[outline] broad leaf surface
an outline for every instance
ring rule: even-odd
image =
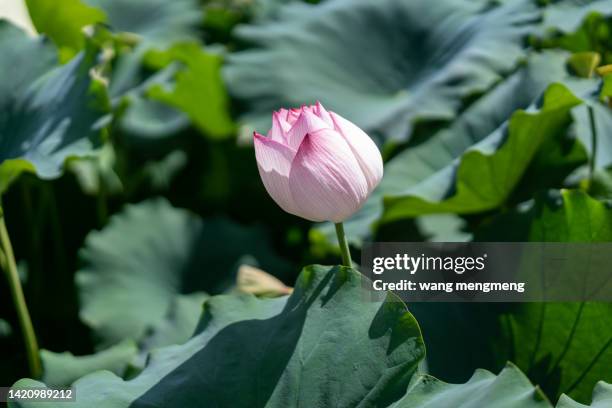
[[[581,402],[587,402],[597,381],[612,381],[610,367],[612,363],[612,310],[607,303],[563,303],[496,305],[485,304],[415,304],[410,307],[423,330],[428,350],[428,366],[431,374],[451,381],[465,381],[474,368],[481,367],[496,371],[508,360],[514,362],[553,399],[564,392]],[[534,241],[573,242],[612,241],[612,211],[604,204],[576,191],[565,191],[563,195],[553,194],[548,198],[538,195],[534,204],[527,208],[522,207],[484,222],[473,240],[486,242],[515,241],[519,242]]]
[[[129,105],[121,117],[120,128],[133,140],[146,142],[152,140],[164,138],[177,133],[189,127],[189,119],[185,113],[181,112],[165,103],[149,98],[147,94],[152,87],[172,88],[175,77],[180,68],[180,64],[171,64],[147,77],[143,77],[140,73],[141,64],[143,64],[147,50],[143,48],[138,50],[138,54],[126,54],[119,64],[122,68],[113,77],[111,83],[111,94],[116,105],[128,100]],[[135,67],[136,70],[129,71],[130,66]]]
[[[5,55],[0,63],[5,74],[12,79],[3,83],[0,88],[0,192],[4,192],[12,180],[23,171],[33,171],[41,178],[48,179],[57,177],[61,174],[65,160],[70,157],[91,155],[100,144],[100,132],[108,108],[105,90],[99,82],[92,80],[89,70],[96,65],[97,50],[91,46],[63,66],[56,67],[54,53],[43,40],[28,38],[25,33],[5,22],[0,22],[0,49]]]
[[[533,54],[524,66],[477,100],[446,128],[434,134],[426,141],[419,145],[409,148],[390,160],[385,167],[385,174],[381,184],[361,210],[344,224],[348,237],[356,243],[369,235],[382,214],[383,208],[382,200],[384,196],[395,195],[427,183],[428,179],[451,164],[474,145],[489,137],[493,137],[516,109],[525,109],[540,96],[550,81],[561,80],[567,75],[564,68],[565,55],[556,53]],[[333,225],[323,224],[318,228],[331,240],[335,239]]]
[[[144,97],[143,92],[136,92],[138,88],[142,88],[145,83],[149,84],[145,90],[156,81],[170,84],[170,77],[166,75],[150,78],[143,76],[142,61],[146,52],[152,49],[166,49],[176,42],[197,40],[197,25],[201,23],[202,13],[195,0],[176,0],[172,1],[158,0],[59,0],[61,2],[44,0],[28,0],[28,6],[37,29],[51,38],[61,47],[62,55],[69,55],[79,50],[83,45],[83,27],[98,22],[104,22],[116,33],[123,36],[134,36],[137,44],[133,51],[121,52],[114,63],[110,84],[110,93],[115,105],[125,97],[131,102],[120,125],[128,134],[147,139],[167,136],[185,128],[188,124],[185,115],[168,105]],[[219,78],[212,86],[221,83]]]
[[[543,27],[546,29],[555,29],[565,33],[570,33],[576,31],[587,16],[592,13],[601,14],[605,16],[612,15],[612,3],[607,0],[562,0],[549,5],[544,8],[544,16]]]
[[[75,356],[68,352],[60,353],[56,353],[46,350],[41,350],[41,358],[43,365],[43,376],[42,380],[48,385],[56,387],[64,387],[68,386],[78,379],[92,372],[102,370],[107,370],[119,375],[123,374],[131,360],[137,356],[138,349],[135,343],[129,340],[92,355],[82,356]]]
[[[141,37],[144,42],[157,45],[168,45],[178,41],[196,38],[196,26],[201,20],[201,11],[196,0],[176,0],[172,1],[158,0],[81,0],[86,4],[104,11],[107,17],[107,21],[114,31],[133,33]]]
[[[197,334],[184,345],[164,348],[153,352],[145,369],[134,379],[125,381],[106,371],[90,374],[76,382],[77,401],[55,406],[114,408],[154,406],[175,407],[228,406],[239,408],[305,406],[321,407],[388,406],[401,397],[424,355],[424,349],[418,325],[402,303],[388,298],[385,302],[363,302],[361,294],[361,275],[351,269],[311,266],[302,271],[293,294],[289,297],[262,300],[249,295],[224,295],[214,297],[207,301]],[[16,386],[36,384],[30,380],[23,380]],[[37,405],[23,403],[24,407]]]
[[[185,128],[188,123],[186,115],[168,104],[148,98],[146,93],[150,87],[160,83],[171,87],[176,70],[166,69],[147,77],[143,75],[143,61],[147,52],[153,49],[167,49],[177,42],[197,40],[197,27],[202,19],[202,11],[195,0],[182,0],[174,1],[156,0],[152,2],[147,0],[86,0],[91,4],[103,9],[107,14],[112,29],[118,32],[133,33],[140,37],[141,41],[132,52],[121,54],[115,64],[112,74],[110,91],[115,101],[127,96],[130,104],[121,123],[122,129],[141,139],[148,140],[166,137]],[[135,91],[141,89],[140,93]]]
[[[531,384],[528,378],[514,365],[508,364],[497,376],[485,370],[477,370],[465,384],[449,384],[427,375],[419,377],[411,384],[405,396],[391,407],[393,408],[442,408],[455,407],[470,408],[493,407],[516,408],[550,408],[551,404],[539,389]]]
[[[189,126],[189,119],[184,113],[180,112],[164,103],[152,100],[141,95],[136,95],[132,94],[129,98],[129,107],[124,114],[121,121],[121,129],[132,138],[138,141],[147,141],[164,138],[177,133],[185,129]]]
[[[557,408],[606,408],[612,406],[612,384],[605,383],[602,381],[597,384],[593,392],[592,403],[588,405],[581,404],[564,395],[560,399]]]
[[[84,36],[82,30],[86,26],[105,21],[106,17],[103,11],[90,6],[79,0],[26,0],[26,4],[32,21],[38,32],[46,35],[56,44],[60,51],[60,55],[67,58],[72,56],[84,47],[85,43]]]
[[[106,22],[115,31],[135,34],[150,46],[154,44],[158,45],[169,44],[175,41],[186,40],[195,38],[195,26],[200,22],[199,9],[195,0],[177,0],[171,1],[155,0],[26,0],[29,12],[36,28],[39,32],[47,35],[60,47],[66,47],[76,52],[84,45],[82,30],[85,26],[100,22]]]
[[[517,346],[514,351],[515,361],[547,390],[566,393],[582,401],[587,401],[596,382],[600,380],[612,383],[612,305],[605,303],[548,303],[543,305],[523,304],[507,316],[512,326],[511,337]],[[612,242],[612,210],[606,205],[576,191],[563,191],[560,204],[550,203],[535,208],[527,215],[532,217],[526,227],[529,241],[578,242]]]
[[[558,136],[571,122],[570,110],[583,102],[562,84],[553,84],[546,90],[543,105],[537,112],[518,111],[513,114],[508,123],[467,151],[454,163],[444,168],[414,187],[410,187],[400,194],[386,195],[385,200],[385,211],[382,219],[386,221],[430,213],[447,212],[466,214],[489,210],[502,204],[517,184],[540,147],[549,139]]]
[[[295,3],[282,7],[271,22],[264,21],[237,29],[239,39],[253,43],[252,47],[229,56],[225,76],[231,94],[240,100],[247,110],[242,118],[263,132],[268,127],[272,110],[309,103],[321,98],[324,105],[352,120],[367,131],[400,140],[409,136],[411,126],[418,121],[436,119],[452,119],[465,98],[485,91],[513,68],[523,55],[522,39],[537,15],[529,2],[517,1],[494,7],[487,7],[483,3],[461,0],[440,0],[434,8],[425,0],[408,1],[394,0],[369,1],[365,0],[333,0],[314,5]]]
[[[242,263],[260,264],[263,268],[280,276],[287,272],[287,263],[274,254],[264,234],[256,227],[248,228],[220,219],[203,220],[184,210],[173,208],[167,201],[159,199],[128,206],[122,213],[113,217],[107,227],[89,235],[81,255],[85,266],[75,275],[81,302],[81,319],[92,328],[101,348],[107,347],[124,339],[140,340],[144,335],[155,336],[157,340],[148,340],[157,346],[180,336],[184,342],[193,332],[194,326],[188,327],[200,313],[203,292],[219,292],[233,283],[237,269]],[[190,293],[201,301],[190,302],[180,297]],[[172,327],[181,327],[180,331],[173,331]]]
[[[501,357],[511,359],[550,395],[557,395],[563,391],[579,401],[588,401],[593,387],[598,380],[612,381],[612,372],[609,368],[612,364],[612,305],[605,303],[548,303],[513,305],[512,309],[501,313],[500,323],[505,332],[497,337],[501,350],[509,346],[509,354]],[[481,241],[585,242],[612,242],[612,210],[605,204],[577,191],[563,191],[561,195],[552,193],[550,197],[538,196],[536,201],[528,208],[522,208],[494,218],[490,223],[483,225],[481,232],[475,238]]]
[[[129,93],[128,98],[133,105],[128,107],[125,121],[121,121],[122,128],[137,136],[149,139],[168,135],[184,128],[186,124],[185,115],[170,106],[163,104],[134,92],[136,88],[141,88],[148,83],[171,83],[170,78],[162,74],[162,78],[143,76],[143,58],[150,49],[165,49],[180,41],[197,40],[197,27],[202,19],[202,12],[196,0],[135,0],[83,0],[88,4],[104,11],[107,17],[107,21],[113,31],[120,33],[132,33],[139,37],[139,42],[133,51],[119,55],[112,71],[110,91],[114,101],[119,100]],[[144,89],[148,89],[148,84]]]
[[[612,166],[612,139],[606,136],[612,134],[612,110],[607,106],[601,103],[595,98],[591,98],[586,105],[577,107],[572,113],[575,124],[575,131],[578,138],[586,148],[591,157],[594,151],[592,146],[593,134],[593,130],[588,111],[589,108],[593,110],[594,129],[596,137],[595,162],[595,167],[600,168],[608,168]]]
[[[19,28],[4,20],[0,20],[0,47],[4,57],[0,61],[0,67],[3,73],[12,79],[9,81],[4,81],[0,82],[0,95],[3,99],[8,98],[14,98],[25,92],[28,87],[38,78],[42,76],[57,65],[57,58],[53,48],[49,43],[40,37],[36,38],[32,38]]]
[[[175,79],[175,85],[169,90],[158,84],[149,89],[148,95],[151,99],[161,101],[186,113],[199,129],[212,137],[219,138],[230,136],[235,129],[229,114],[229,99],[222,82],[220,72],[222,56],[205,51],[196,43],[182,43],[174,46],[167,51],[149,54],[146,59],[151,65],[163,67],[174,61],[180,62],[185,67],[177,72]]]
[[[111,408],[156,406],[189,408],[202,406],[263,407],[315,406],[361,407],[372,406],[399,408],[410,407],[429,408],[501,406],[511,408],[553,408],[545,396],[511,363],[497,376],[479,369],[466,384],[448,384],[427,375],[415,374],[418,362],[424,357],[424,348],[417,323],[401,303],[389,295],[384,302],[362,302],[360,275],[352,269],[312,266],[304,269],[291,297],[261,300],[249,295],[223,295],[208,299],[196,334],[186,344],[159,349],[151,354],[147,367],[134,379],[126,381],[105,370],[85,376],[73,384],[79,397],[76,402],[58,403],[56,407],[90,407]],[[596,387],[594,408],[604,407],[612,391],[609,385],[601,383]],[[15,387],[45,386],[37,381],[23,379]],[[563,397],[559,407],[582,407],[569,398]],[[45,403],[23,402],[10,407],[37,407]]]

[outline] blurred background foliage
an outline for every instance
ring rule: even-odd
[[[0,21],[0,160],[0,192],[28,301],[40,343],[47,384],[63,385],[103,367],[129,379],[141,370],[150,349],[184,342],[194,331],[204,298],[234,290],[244,264],[257,267],[282,281],[256,274],[280,294],[294,284],[303,264],[337,264],[338,255],[331,225],[315,225],[282,212],[266,194],[258,174],[250,139],[253,130],[267,131],[272,110],[319,101],[362,127],[377,141],[385,159],[385,179],[362,210],[345,225],[356,256],[363,241],[612,241],[612,152],[612,74],[612,2],[608,0],[437,0],[324,0],[25,0],[25,4],[0,1],[0,11],[12,21]],[[414,304],[409,306],[424,332],[428,371],[444,381],[465,382],[477,367],[499,372],[510,359],[554,400],[563,392],[586,403],[597,380],[612,382],[612,304]],[[0,280],[0,385],[28,375],[16,317],[5,282]]]

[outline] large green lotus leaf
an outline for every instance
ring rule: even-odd
[[[525,203],[510,211],[504,211],[483,222],[474,238],[479,241],[513,241],[522,242],[526,241],[539,242],[605,242],[612,241],[612,211],[606,202],[599,201],[578,190],[552,190],[546,193],[540,193],[536,195],[535,199]]]
[[[70,157],[91,155],[100,144],[100,131],[105,122],[108,105],[105,88],[91,78],[90,71],[96,64],[97,51],[92,45],[63,66],[55,67],[54,52],[40,38],[32,39],[27,37],[25,33],[5,22],[0,21],[0,49],[5,55],[0,63],[7,78],[0,87],[0,192],[4,192],[12,180],[23,171],[32,171],[44,179],[55,178],[61,174],[65,160]]]
[[[60,54],[65,58],[73,55],[85,46],[85,39],[82,31],[85,26],[105,21],[106,17],[103,11],[84,4],[81,0],[26,0],[28,11],[34,25],[37,31],[46,35],[57,45],[60,50]]]
[[[152,87],[172,88],[175,78],[182,64],[176,63],[170,64],[147,77],[143,77],[140,72],[148,51],[143,47],[132,53],[123,54],[118,65],[119,70],[113,72],[110,93],[115,105],[119,106],[127,101],[127,108],[121,115],[120,127],[123,132],[129,136],[129,140],[137,142],[147,142],[152,140],[161,139],[177,133],[189,127],[189,118],[185,113],[181,112],[165,103],[149,98],[148,93]]]
[[[612,363],[612,310],[610,304],[602,303],[562,303],[498,305],[445,303],[447,304],[415,304],[410,307],[422,327],[428,350],[428,367],[432,375],[451,381],[464,381],[475,368],[482,367],[497,371],[508,359],[514,361],[533,381],[541,386],[553,400],[563,391],[582,401],[587,401],[593,387],[598,380],[612,381],[610,367]],[[566,191],[560,196],[558,192],[549,196],[538,195],[534,203],[526,209],[524,206],[485,222],[473,240],[488,242],[513,241],[521,242],[532,241],[536,242],[549,241],[570,242],[612,241],[612,211],[605,205],[577,191]],[[479,328],[476,333],[469,329],[475,326]]]
[[[196,38],[195,26],[201,21],[200,10],[195,0],[176,0],[172,1],[156,0],[25,0],[34,24],[38,32],[48,35],[58,46],[77,51],[84,46],[82,30],[85,26],[100,22],[105,22],[115,31],[136,34],[143,41],[152,44],[169,44],[175,41]]]
[[[243,119],[262,131],[268,127],[272,110],[321,100],[325,106],[345,116],[369,132],[381,135],[385,138],[404,139],[409,135],[412,123],[428,119],[451,120],[466,98],[485,91],[512,69],[523,55],[522,38],[531,26],[535,9],[529,2],[517,1],[494,7],[467,0],[439,0],[433,8],[428,0],[382,0],[373,2],[368,0],[333,0],[314,5],[295,3],[282,7],[271,22],[266,20],[236,29],[239,38],[255,45],[230,55],[224,75],[231,94],[240,100],[245,109]]]
[[[129,106],[122,117],[120,125],[122,131],[131,136],[134,141],[143,141],[161,139],[177,133],[185,129],[189,126],[189,119],[185,114],[171,107],[164,103],[147,98],[140,95],[131,95],[129,98]]]
[[[121,128],[133,137],[149,140],[167,137],[187,127],[189,120],[206,135],[212,138],[224,138],[233,134],[235,128],[229,113],[229,99],[221,78],[220,71],[222,60],[221,55],[203,50],[199,42],[181,42],[182,37],[177,37],[173,43],[156,44],[152,50],[148,42],[139,45],[133,53],[122,56],[117,63],[117,70],[113,76],[111,93],[119,99],[127,97],[130,104],[121,122]],[[146,68],[158,72],[142,82],[140,73],[141,61]]]
[[[526,108],[541,95],[550,81],[563,80],[567,75],[564,68],[566,55],[558,53],[547,52],[532,55],[524,66],[477,100],[447,127],[429,137],[425,142],[404,151],[393,158],[385,165],[385,175],[380,185],[361,210],[345,223],[346,236],[355,244],[359,244],[363,238],[369,236],[383,212],[383,196],[396,195],[417,186],[449,165],[475,144],[495,134],[516,109]],[[322,224],[317,227],[331,242],[335,242],[334,227],[330,224]],[[436,221],[421,217],[422,222],[429,224]]]
[[[383,220],[388,221],[430,213],[449,212],[464,214],[474,213],[492,209],[502,204],[518,183],[541,146],[548,140],[556,137],[565,130],[571,121],[571,109],[583,102],[565,86],[557,83],[552,85],[545,91],[543,106],[537,111],[533,112],[520,110],[514,113],[507,124],[468,150],[456,161],[415,186],[409,187],[401,194],[390,194],[385,197],[385,209]]]
[[[201,10],[196,0],[176,0],[172,1],[160,0],[81,0],[86,4],[104,11],[107,17],[107,22],[114,31],[120,32],[133,33],[141,37],[142,41],[160,45],[168,45],[176,42],[196,38],[197,34],[196,27],[202,20]]]
[[[120,55],[114,65],[111,79],[110,92],[113,97],[121,96],[143,84],[141,61],[150,49],[164,49],[179,41],[197,40],[197,24],[201,22],[201,10],[195,0],[177,0],[173,1],[157,0],[83,0],[88,4],[104,11],[107,17],[107,22],[115,32],[136,34],[139,38],[139,42],[133,51]]]
[[[149,89],[157,84],[162,84],[166,87],[172,87],[176,70],[172,65],[148,77],[143,74],[143,64],[145,56],[151,49],[165,49],[177,42],[197,40],[197,26],[202,20],[202,10],[195,0],[166,1],[162,0],[149,1],[117,0],[86,0],[91,4],[98,6],[107,13],[111,27],[116,31],[134,33],[141,37],[141,41],[132,52],[125,53],[119,56],[113,68],[110,91],[115,101],[122,101],[127,99],[130,103],[120,123],[121,128],[129,135],[141,140],[153,140],[167,137],[186,128],[188,124],[187,115],[166,102],[148,98],[147,93]]]
[[[612,303],[547,303],[519,305],[507,318],[512,326],[511,333],[513,341],[518,341],[514,354],[515,361],[548,392],[564,392],[581,401],[587,401],[595,383],[600,380],[612,383]],[[612,242],[612,208],[579,191],[562,191],[560,202],[547,202],[534,207],[525,217],[531,217],[527,224],[528,240],[536,242],[548,241],[563,242]]]
[[[250,6],[252,10],[253,19],[262,19],[266,18],[273,17],[283,5],[293,2],[300,1],[298,0],[255,0]],[[317,3],[314,1],[310,3]]]
[[[140,347],[142,351],[141,356],[146,357],[146,352],[153,349],[164,346],[174,344],[182,344],[193,335],[198,322],[204,301],[208,298],[207,294],[199,292],[183,295],[179,295],[174,298],[166,314],[165,319],[161,321],[150,329],[139,342]]]
[[[511,341],[518,342],[512,351],[516,362],[533,380],[538,382],[549,395],[557,395],[563,391],[581,402],[588,401],[593,385],[599,380],[612,381],[612,373],[610,369],[612,362],[612,306],[606,303],[547,303],[545,304],[527,304],[515,307],[510,313],[501,316],[508,326],[510,331],[505,337]]]
[[[478,369],[465,384],[449,384],[427,375],[418,377],[409,387],[405,396],[400,400],[391,406],[391,408],[446,408],[451,407],[472,408],[493,407],[516,408],[549,408],[553,407],[538,387],[534,387],[526,376],[514,365],[508,364],[497,376],[485,370]]]
[[[154,66],[164,67],[173,61],[178,61],[185,67],[177,72],[173,89],[166,89],[158,84],[149,89],[148,96],[154,100],[158,100],[185,112],[200,130],[214,138],[222,138],[231,135],[234,130],[234,125],[229,114],[229,98],[222,82],[220,73],[222,57],[217,54],[207,52],[197,43],[180,43],[163,52],[152,52],[147,57],[147,61]]]
[[[564,392],[581,401],[588,401],[593,386],[600,380],[612,382],[612,305],[607,303],[529,303],[513,305],[508,311],[498,311],[499,317],[478,318],[478,326],[484,327],[499,321],[503,331],[496,336],[498,347],[497,358],[501,360],[510,358],[552,397]],[[485,223],[475,239],[479,241],[587,242],[612,241],[612,209],[582,192],[566,190],[538,196],[532,204],[498,216]],[[446,342],[438,342],[437,349],[429,351],[435,355],[438,348],[455,347]],[[462,322],[464,331],[476,322]],[[472,353],[482,353],[482,348],[476,348]],[[462,347],[461,353],[471,353]],[[459,326],[452,331],[462,332]],[[453,339],[452,344],[456,344],[458,339]],[[455,322],[448,323],[456,326]]]
[[[312,266],[303,269],[292,296],[274,299],[259,299],[249,295],[220,295],[208,300],[196,335],[185,344],[156,350],[150,356],[147,367],[134,379],[126,381],[106,371],[91,374],[74,383],[78,397],[76,402],[56,403],[57,408],[97,407],[102,408],[137,407],[194,407],[213,406],[238,408],[307,406],[312,407],[387,407],[403,395],[425,352],[418,324],[403,304],[390,294],[384,302],[364,300],[361,285],[362,276],[354,270],[338,267]],[[15,386],[41,385],[31,380],[22,380]],[[24,402],[18,406],[30,407],[38,404]]]
[[[243,263],[259,264],[265,269],[280,276],[287,272],[287,264],[272,251],[264,233],[257,227],[245,228],[223,219],[203,220],[184,210],[174,208],[165,200],[159,199],[128,206],[122,213],[113,217],[102,231],[90,233],[81,254],[85,266],[75,274],[81,305],[81,319],[92,328],[101,348],[107,347],[127,338],[137,340],[169,326],[189,326],[190,316],[199,315],[201,302],[183,302],[176,296],[207,292],[219,292],[233,283],[238,266]],[[191,330],[183,329],[184,341],[188,338]],[[256,256],[258,262],[254,261],[251,255]],[[168,318],[173,322],[163,322]]]
[[[114,62],[110,84],[110,94],[117,106],[125,97],[131,102],[120,123],[122,129],[133,135],[149,139],[167,136],[185,128],[188,124],[185,115],[169,106],[143,97],[142,93],[135,92],[146,82],[150,84],[158,79],[154,74],[152,78],[143,77],[142,60],[147,51],[153,48],[166,48],[178,41],[197,40],[196,26],[202,21],[202,11],[195,0],[153,0],[28,0],[28,7],[38,31],[47,35],[61,47],[63,57],[79,50],[83,44],[82,30],[84,26],[98,22],[105,22],[115,32],[123,36],[136,35],[138,43],[133,51],[120,53]],[[161,75],[162,79],[168,79]]]
[[[595,98],[590,98],[587,103],[576,108],[572,113],[575,124],[575,129],[576,135],[588,151],[590,157],[594,156],[592,143],[594,130],[596,137],[596,145],[594,162],[595,168],[608,168],[612,166],[612,138],[608,137],[612,132],[612,109],[608,106],[601,103]],[[592,127],[588,109],[592,109],[593,113],[594,129]]]
[[[4,56],[0,61],[0,69],[9,80],[0,81],[0,95],[2,99],[16,96],[25,92],[32,82],[46,73],[57,65],[57,59],[55,51],[43,37],[32,38],[19,28],[4,20],[0,20],[0,48]]]
[[[107,370],[121,376],[127,368],[131,360],[137,357],[138,349],[136,344],[129,340],[118,344],[108,349],[92,355],[84,356],[75,356],[68,352],[62,353],[56,353],[46,350],[41,350],[41,358],[43,365],[43,375],[42,379],[47,385],[57,387],[68,386],[78,379],[92,372],[102,370]]]
[[[597,383],[593,393],[592,403],[589,405],[585,405],[578,403],[567,396],[566,395],[562,395],[556,408],[606,408],[612,406],[612,384],[601,382]]]
[[[601,14],[605,16],[612,15],[612,3],[608,0],[562,0],[549,5],[543,9],[544,17],[542,27],[545,29],[555,29],[565,33],[571,33],[577,30],[587,16],[592,13]]]
[[[466,407],[553,408],[545,396],[511,363],[497,376],[479,369],[466,384],[448,384],[427,375],[414,375],[418,362],[425,354],[417,323],[401,303],[391,296],[383,303],[361,300],[361,276],[351,269],[313,266],[304,269],[291,297],[261,300],[249,295],[225,295],[213,297],[206,302],[202,319],[195,336],[184,345],[162,348],[152,353],[147,366],[136,378],[126,381],[107,371],[97,372],[81,378],[73,384],[78,395],[77,401],[54,405],[59,408],[96,406],[102,408],[139,407],[198,407],[205,406],[258,407],[327,406],[350,407],[359,406],[441,408],[456,406]],[[600,382],[595,389],[593,408],[604,408],[611,395],[610,385]],[[563,395],[558,408],[585,407]],[[16,383],[15,388],[45,386],[41,382],[25,379]],[[9,405],[22,408],[42,406],[33,401]]]

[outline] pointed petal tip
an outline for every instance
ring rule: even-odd
[[[256,131],[254,131],[253,134],[254,140],[267,139],[267,137],[262,134],[261,134]]]

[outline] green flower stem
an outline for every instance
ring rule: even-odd
[[[42,367],[39,355],[39,350],[36,337],[21,285],[13,251],[6,225],[4,216],[4,212],[0,207],[0,242],[2,249],[3,255],[0,259],[8,281],[10,289],[17,313],[25,344],[29,367],[31,376],[36,379],[41,377],[42,371]]]
[[[342,256],[342,261],[344,266],[352,267],[352,262],[348,243],[345,236],[344,228],[342,223],[336,223],[335,226],[337,236]]]
[[[591,134],[591,140],[592,144],[591,153],[591,157],[589,163],[589,188],[591,188],[593,183],[593,179],[595,170],[595,164],[597,152],[597,141],[598,137],[596,124],[594,116],[594,112],[592,106],[587,106],[588,111],[589,119]]]

